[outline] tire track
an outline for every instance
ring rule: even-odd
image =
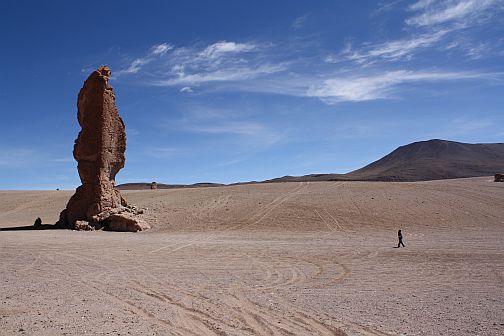
[[[201,239],[196,239],[187,244],[186,244],[164,253],[168,254],[172,253],[184,248],[189,247],[195,244],[210,240],[215,237],[219,234],[222,234],[233,230],[237,230],[242,228],[245,226],[251,227],[261,222],[269,213],[289,199],[308,187],[308,183],[302,183],[299,187],[276,198],[271,202],[255,213],[251,216],[240,221],[235,225],[219,230],[215,230],[212,234]],[[149,253],[156,253],[161,251],[170,247],[170,245],[168,245],[149,251]],[[229,224],[230,222],[229,220],[225,220],[220,223]]]
[[[53,268],[53,271],[58,273],[69,280],[74,284],[78,284],[80,286],[85,287],[93,291],[97,292],[108,299],[109,301],[117,306],[122,306],[125,310],[138,317],[151,322],[165,329],[172,326],[171,322],[161,319],[157,318],[156,316],[145,309],[137,306],[129,301],[121,298],[104,289],[100,285],[93,283],[85,282],[80,279],[75,277],[59,268]],[[47,255],[45,255],[45,258],[51,260],[54,265],[55,260]],[[79,265],[74,263],[73,266],[81,267]],[[50,266],[52,264],[45,262]],[[179,334],[176,331],[172,330],[177,334]]]

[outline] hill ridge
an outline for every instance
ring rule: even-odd
[[[440,139],[432,139],[413,142],[400,146],[385,156],[361,168],[345,174],[322,173],[299,176],[285,176],[259,182],[254,181],[250,182],[234,183],[233,185],[239,184],[258,183],[290,182],[325,181],[391,181],[406,182],[488,176],[504,171],[504,143],[465,143]],[[162,188],[199,187],[206,186],[220,186],[224,184],[202,183],[198,183],[191,185],[162,185]],[[131,188],[131,184],[122,184],[119,188]]]

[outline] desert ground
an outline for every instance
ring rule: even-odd
[[[0,335],[55,335],[419,335],[504,335],[504,183],[495,183],[489,177],[410,183],[343,182],[277,183],[189,189],[122,191],[130,203],[147,209],[144,216],[154,228],[141,233],[79,232],[67,230],[4,230],[31,225],[38,216],[46,223],[54,223],[73,191],[0,191]],[[403,230],[405,248],[397,248],[397,229]]]

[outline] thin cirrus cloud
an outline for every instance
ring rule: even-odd
[[[189,123],[180,129],[188,132],[211,135],[227,135],[240,138],[240,141],[236,142],[235,145],[239,144],[244,145],[248,143],[253,144],[254,147],[268,147],[278,143],[286,138],[286,134],[285,133],[277,131],[261,123],[244,120],[237,120],[235,121],[224,121],[209,123]]]
[[[264,63],[265,55],[258,54],[256,45],[225,42],[218,42],[200,50],[193,48],[181,48],[173,50],[158,71],[163,73],[157,78],[148,80],[150,85],[177,87],[180,93],[193,94],[194,87],[206,85],[216,90],[270,93],[292,96],[318,98],[328,104],[397,98],[402,88],[409,84],[461,80],[487,80],[502,78],[500,74],[468,72],[408,70],[370,71],[351,71],[359,74],[351,76],[326,73],[327,74],[305,73],[291,75],[296,69],[291,66],[296,62]],[[412,55],[419,48],[426,48],[439,41],[447,34],[449,30],[442,30],[430,36],[424,35],[408,41],[393,41],[370,47],[367,51],[353,54],[349,57],[357,63],[366,62],[370,63],[387,61],[393,62]],[[262,130],[256,125],[235,123],[224,125],[196,125],[192,123],[192,128],[186,128],[187,131],[197,131],[202,133],[259,134]],[[257,53],[247,58],[243,54]]]
[[[502,0],[452,0],[444,1],[420,0],[410,6],[409,9],[417,14],[405,20],[408,25],[420,27],[437,25],[447,23],[457,22],[463,24],[468,24],[473,21],[479,19],[484,18],[495,5],[502,4]]]
[[[291,29],[295,30],[299,30],[303,28],[305,25],[308,19],[308,14],[297,17],[291,24]]]
[[[359,50],[355,50],[349,45],[340,53],[336,55],[330,55],[326,58],[326,62],[331,63],[337,63],[345,61],[352,61],[359,64],[365,64],[369,65],[381,61],[387,61],[387,62],[412,59],[411,58],[422,49],[429,49],[442,40],[450,31],[445,29],[432,33],[419,35],[408,38],[389,41],[373,44],[367,44]]]
[[[399,39],[381,42],[367,42],[357,49],[348,44],[341,52],[326,57],[326,63],[354,62],[361,65],[368,65],[383,61],[387,62],[396,61],[410,61],[419,53],[423,51],[430,51],[436,46],[442,51],[457,47],[463,50],[471,59],[481,58],[481,42],[474,42],[479,44],[479,48],[469,43],[466,29],[478,24],[484,23],[491,15],[491,11],[501,11],[504,0],[451,0],[444,1],[420,0],[407,7],[407,11],[411,15],[405,19],[405,30],[409,32],[409,36]],[[464,34],[455,34],[462,31]]]
[[[396,70],[394,71],[358,72],[354,75],[348,75],[348,72],[328,75],[323,78],[319,77],[290,78],[284,77],[268,80],[262,80],[258,82],[248,81],[243,83],[233,84],[232,89],[249,92],[272,93],[288,96],[317,98],[327,104],[332,105],[344,102],[359,102],[388,99],[401,99],[401,93],[407,89],[411,89],[413,84],[419,85],[432,84],[451,81],[459,83],[473,81],[489,84],[501,82],[504,77],[504,73],[494,72],[465,72]]]
[[[197,73],[178,73],[166,79],[161,79],[152,81],[151,84],[157,86],[166,86],[189,85],[182,88],[181,92],[191,92],[193,91],[190,85],[198,85],[211,82],[239,81],[253,79],[258,77],[277,73],[286,70],[285,64],[263,64],[254,68],[246,65],[238,65],[229,68],[215,69],[216,70]]]
[[[177,47],[165,43],[153,46],[144,56],[136,59],[119,72],[120,75],[142,76],[140,82],[148,85],[174,88],[181,94],[227,91],[256,92],[289,96],[317,98],[328,104],[398,98],[403,88],[411,88],[411,83],[422,84],[459,80],[477,80],[484,82],[491,78],[502,80],[501,74],[492,75],[491,71],[440,69],[436,60],[448,60],[454,49],[464,51],[467,60],[478,60],[493,54],[487,41],[473,38],[470,27],[485,21],[473,19],[483,17],[491,8],[495,8],[503,0],[452,0],[442,1],[420,0],[412,4],[402,6],[405,14],[403,37],[390,40],[362,42],[357,48],[349,44],[339,53],[327,53],[325,59],[321,54],[315,55],[308,47],[302,51],[290,52],[286,43],[219,41],[205,45],[201,44]],[[295,19],[291,28],[302,27],[306,19],[306,15]],[[219,128],[209,128],[207,133],[223,131]],[[240,130],[240,126],[225,128]],[[395,1],[394,6],[401,5],[401,1]]]
[[[138,58],[132,61],[127,68],[119,71],[115,76],[117,77],[126,74],[133,74],[137,73],[146,65],[154,61],[158,58],[163,56],[165,54],[174,47],[166,43],[161,43],[163,44],[158,44],[151,47],[148,53],[144,57]]]
[[[466,72],[424,72],[404,71],[402,70],[373,75],[354,77],[348,77],[328,79],[317,85],[310,87],[308,91],[308,96],[317,97],[325,101],[330,104],[346,101],[353,102],[394,98],[402,85],[410,83],[431,82],[488,79],[496,77],[492,75]]]
[[[290,96],[318,98],[328,104],[397,98],[401,88],[409,84],[461,80],[482,80],[501,79],[501,74],[470,72],[407,70],[397,70],[363,71],[356,68],[351,72],[359,74],[351,76],[328,72],[323,74],[317,73],[302,73],[293,75],[296,69],[293,65],[295,61],[275,63],[264,62],[266,54],[258,53],[259,48],[246,44],[217,42],[201,50],[193,48],[175,48],[161,64],[148,64],[158,66],[159,78],[149,79],[148,84],[157,86],[178,87],[179,93],[192,94],[196,86],[211,86],[214,90],[270,93]],[[424,35],[409,41],[394,41],[374,46],[365,52],[354,53],[352,57],[355,62],[383,63],[383,58],[390,62],[399,60],[412,54],[419,48],[425,48],[441,40],[449,31],[442,30],[431,36]],[[202,133],[257,134],[261,131],[256,125],[243,125],[236,123],[223,126],[195,126],[193,122],[191,128],[184,128],[188,131],[197,131]],[[249,53],[249,58],[243,55]]]
[[[24,165],[28,165],[33,163],[39,161],[40,158],[37,152],[31,149],[25,148],[12,148],[4,149],[0,148],[0,168],[18,168]]]
[[[194,90],[190,87],[187,86],[183,87],[179,90],[179,91],[183,93],[192,93],[193,91]]]
[[[232,121],[228,122],[222,122],[210,124],[191,124],[183,128],[187,131],[198,133],[217,134],[228,134],[244,136],[256,136],[259,134],[263,134],[267,132],[267,128],[263,125],[259,123],[255,122],[243,121]]]
[[[0,148],[0,169],[17,169],[45,165],[50,166],[56,164],[64,164],[74,162],[73,157],[57,157],[56,154],[44,154],[43,151],[30,148],[18,147],[12,147],[8,148]]]
[[[210,45],[203,50],[200,54],[203,58],[210,59],[216,59],[226,54],[240,53],[252,51],[252,50],[256,49],[256,45],[247,43],[239,43],[224,41],[220,41]]]
[[[196,134],[205,138],[216,136],[228,136],[237,140],[236,143],[245,144],[250,143],[256,146],[270,146],[285,139],[286,132],[278,130],[271,126],[250,118],[245,115],[248,113],[238,113],[233,110],[204,108],[200,107],[191,106],[188,111],[184,112],[183,117],[179,119],[167,119],[158,126],[162,128],[179,132]]]
[[[253,79],[286,70],[285,63],[269,63],[261,59],[261,51],[266,47],[255,43],[241,43],[229,41],[220,41],[201,48],[196,46],[173,48],[169,43],[153,47],[146,56],[134,60],[125,69],[120,71],[119,74],[137,74],[142,68],[150,69],[151,77],[146,79],[147,84],[157,86],[181,86],[179,91],[183,93],[193,93],[193,87],[212,82],[240,81]],[[159,51],[160,46],[168,46]]]
[[[186,155],[188,153],[187,152],[180,149],[181,148],[169,147],[149,147],[149,149],[145,151],[146,155],[154,158],[159,159],[172,158]]]

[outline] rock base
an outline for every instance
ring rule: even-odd
[[[150,225],[141,219],[134,215],[130,213],[121,213],[119,214],[115,214],[109,217],[107,221],[107,230],[123,232],[133,232],[142,231],[150,229]]]
[[[65,211],[63,211],[61,215],[62,219],[56,224],[61,227],[79,231],[89,231],[100,230],[126,232],[132,232],[143,231],[151,228],[149,224],[139,217],[143,213],[143,209],[140,209],[133,206],[123,206],[115,208],[107,209],[96,215],[91,217],[91,221],[82,220],[78,220],[73,223],[64,222],[65,216]]]
[[[495,177],[494,181],[497,182],[504,182],[504,173],[497,173],[496,175],[495,173]]]

